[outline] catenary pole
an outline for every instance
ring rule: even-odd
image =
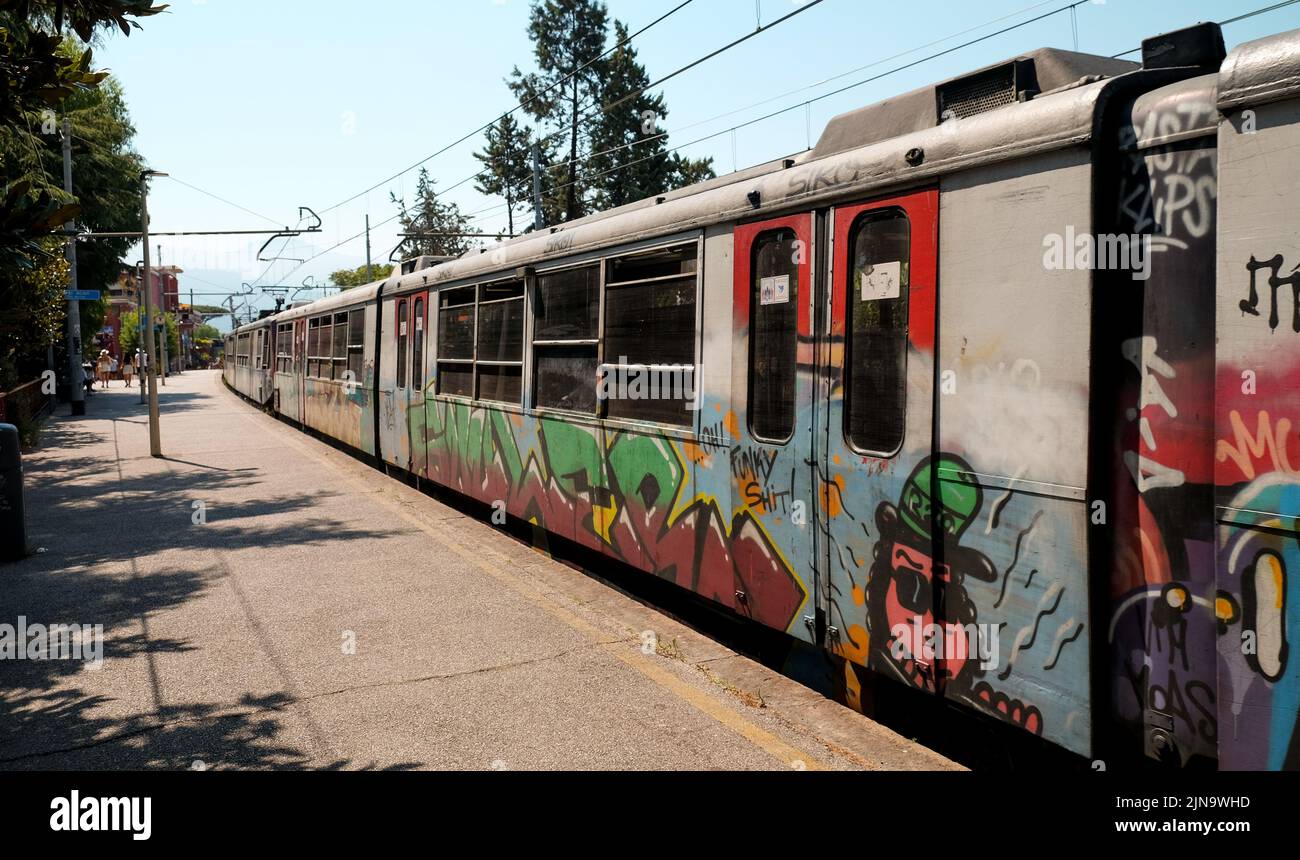
[[[151,177],[168,175],[154,171],[146,170],[140,173],[142,239],[143,244],[145,285],[144,302],[146,359],[148,383],[150,452],[153,457],[161,457],[158,397],[158,385],[154,327],[153,322],[152,291],[149,287],[151,268],[149,250],[147,198],[148,188],[148,181]]]
[[[71,414],[75,416],[85,415],[85,390],[82,366],[82,342],[80,320],[80,302],[74,298],[68,298],[68,352]],[[72,195],[71,127],[69,118],[65,117],[63,123],[62,147],[63,165],[63,183],[65,192]],[[68,289],[73,292],[78,289],[76,258],[76,238],[71,233],[75,228],[71,221],[64,226],[70,232],[65,249],[65,255],[70,267]]]

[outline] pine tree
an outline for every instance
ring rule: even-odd
[[[557,188],[563,202],[564,220],[574,220],[586,212],[584,190],[579,182],[579,159],[591,150],[584,121],[586,112],[599,103],[605,86],[603,63],[589,63],[605,50],[608,17],[605,4],[599,0],[536,0],[531,10],[529,29],[538,71],[524,75],[516,66],[507,84],[529,113],[551,137],[563,139],[567,157],[563,172],[564,180]]]
[[[402,255],[407,257],[423,255],[458,256],[476,246],[471,236],[463,234],[478,233],[456,204],[439,200],[435,189],[436,181],[429,178],[427,169],[422,167],[419,172],[414,203],[409,210],[404,199],[390,193],[390,200],[399,207],[399,220],[405,232],[435,234],[424,238],[408,239],[401,244]]]
[[[607,109],[591,118],[591,155],[583,170],[590,178],[591,203],[598,209],[612,208],[659,193],[667,189],[672,167],[661,128],[668,114],[663,97],[645,92],[650,78],[631,45],[624,45],[614,51],[601,63],[605,82],[601,94],[601,104]],[[615,44],[628,39],[628,30],[622,22],[615,21]]]
[[[605,110],[593,119],[592,141],[593,155],[587,164],[587,174],[591,176],[592,200],[596,208],[607,209],[656,195],[713,177],[712,159],[690,160],[668,151],[668,137],[663,127],[668,111],[662,95],[648,93],[649,76],[644,66],[638,62],[635,49],[629,44],[616,49],[602,63],[606,83],[602,97]],[[615,21],[615,45],[628,41],[628,28],[621,22]]]
[[[501,196],[505,201],[507,208],[508,233],[515,234],[514,215],[518,206],[531,200],[532,188],[532,156],[533,136],[530,129],[521,126],[508,113],[486,132],[486,147],[473,155],[486,166],[476,183],[476,188],[481,194]]]

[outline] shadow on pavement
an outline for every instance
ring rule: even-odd
[[[189,769],[202,761],[204,768],[339,769],[369,768],[363,763],[312,759],[309,740],[298,746],[285,715],[296,704],[287,693],[245,694],[237,701],[169,705],[159,688],[156,658],[193,651],[201,646],[186,638],[161,638],[148,635],[150,616],[195,600],[217,585],[225,574],[218,564],[140,572],[138,561],[167,551],[237,550],[244,547],[305,546],[383,535],[324,517],[297,519],[292,530],[274,526],[270,516],[307,512],[331,494],[271,495],[258,491],[265,484],[257,469],[225,469],[173,459],[183,470],[122,476],[110,437],[74,420],[55,418],[44,434],[40,450],[26,465],[29,534],[48,544],[43,552],[0,568],[0,623],[17,628],[20,615],[27,624],[103,624],[102,667],[94,670],[80,659],[0,659],[0,769]],[[101,397],[88,405],[89,419],[116,417],[140,408],[133,398]],[[165,395],[166,411],[202,407],[214,395],[179,392]],[[204,524],[193,522],[193,500],[214,499],[233,490],[243,499],[210,505]],[[389,769],[414,769],[419,763],[400,763]],[[112,678],[91,677],[95,672],[114,672]]]

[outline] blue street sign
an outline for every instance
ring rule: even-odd
[[[77,290],[65,289],[65,298],[68,300],[85,301],[98,301],[101,296],[101,291],[97,290]]]

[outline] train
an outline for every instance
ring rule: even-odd
[[[1037,50],[834,117],[810,150],[445,259],[412,259],[384,279],[242,325],[226,338],[225,382],[243,396],[398,473],[495,506],[519,521],[693,593],[744,625],[761,625],[830,655],[850,705],[880,678],[971,711],[1091,761],[1154,760],[1176,768],[1300,769],[1300,656],[1289,649],[1300,633],[1300,243],[1300,160],[1300,29],[1226,49],[1220,27],[1205,23],[1144,40],[1139,63],[1056,49]]]

